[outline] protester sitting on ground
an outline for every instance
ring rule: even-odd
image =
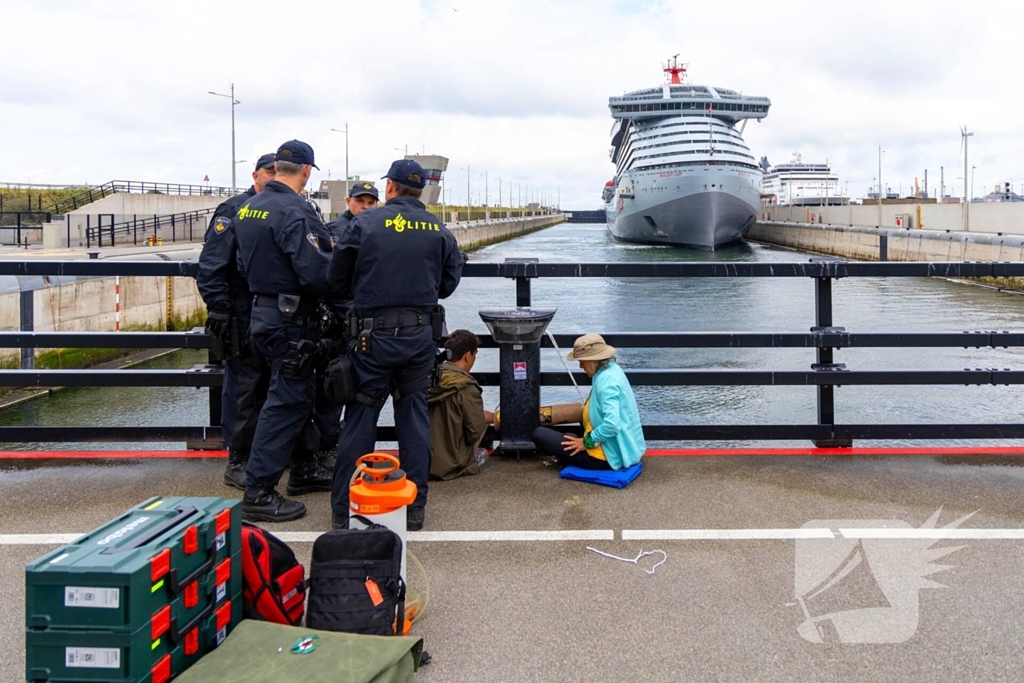
[[[577,360],[581,367],[592,380],[592,392],[583,407],[582,418],[584,433],[582,437],[562,433],[548,427],[539,427],[532,433],[532,438],[539,451],[555,458],[561,467],[570,466],[594,470],[621,470],[638,463],[646,450],[646,446],[635,396],[624,373],[615,360],[616,348],[609,346],[599,334],[586,334],[577,339],[567,360]]]
[[[445,362],[439,383],[428,390],[428,402],[431,442],[430,476],[435,479],[450,480],[461,476],[479,474],[479,464],[473,455],[484,437],[488,423],[494,422],[493,413],[484,410],[481,390],[475,379],[469,374],[476,361],[480,341],[471,331],[459,329],[451,332],[444,346],[450,351],[451,360]]]

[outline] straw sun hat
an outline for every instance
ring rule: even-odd
[[[612,358],[616,352],[615,348],[607,344],[601,335],[592,333],[581,336],[575,340],[572,352],[568,353],[567,360],[586,361],[598,361]]]

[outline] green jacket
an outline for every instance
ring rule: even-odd
[[[449,480],[461,476],[479,474],[479,467],[474,458],[474,451],[483,439],[488,425],[485,421],[481,389],[475,379],[453,363],[446,362],[438,385],[430,388],[428,394],[428,405],[430,425],[431,451],[430,478]]]

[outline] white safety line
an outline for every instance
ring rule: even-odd
[[[735,541],[760,540],[833,539],[838,535],[826,528],[757,529],[664,529],[622,530],[620,538],[624,541]],[[502,530],[480,531],[424,531],[407,533],[409,542],[524,542],[615,541],[615,531],[608,529],[592,530]],[[838,537],[872,539],[1024,540],[1024,529],[947,528],[839,528]],[[0,546],[23,545],[59,545],[73,542],[83,535],[79,533],[53,533],[49,534],[0,534]],[[277,532],[270,529],[276,536],[287,543],[312,543],[324,532]]]
[[[834,534],[827,528],[798,528],[794,529],[689,529],[667,530],[622,530],[622,540],[777,540],[822,538],[827,539],[834,538]]]
[[[73,542],[83,535],[78,533],[66,533],[64,534],[0,534],[0,545],[59,545]]]
[[[839,531],[844,538],[879,539],[925,539],[1000,540],[1019,540],[1024,539],[1024,529],[942,528],[876,528],[846,529],[840,528]]]
[[[454,531],[444,532],[425,531],[409,533],[409,542],[513,542],[536,541],[569,541],[614,540],[614,530],[573,530],[551,531],[537,530],[535,531]]]

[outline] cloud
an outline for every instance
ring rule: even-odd
[[[311,142],[324,171],[313,179],[344,173],[344,136],[329,131],[350,123],[350,172],[378,178],[405,146],[450,157],[447,187],[464,202],[467,173],[472,194],[482,194],[485,171],[493,204],[498,176],[507,198],[507,180],[562,196],[563,207],[597,208],[602,184],[610,178],[608,97],[662,82],[661,64],[673,54],[689,64],[694,81],[772,98],[769,118],[744,132],[754,156],[784,162],[797,149],[809,160],[828,160],[854,195],[863,194],[877,173],[878,144],[883,147],[883,176],[906,188],[927,168],[934,179],[943,165],[950,179],[963,164],[958,127],[966,122],[976,133],[970,148],[978,188],[1013,178],[1024,181],[1024,140],[1013,123],[1024,102],[1013,76],[1024,9],[1011,2],[993,2],[964,22],[959,5],[941,2],[865,2],[853,8],[798,1],[735,5],[607,0],[394,0],[367,13],[360,3],[315,1],[296,7],[260,1],[204,3],[108,0],[50,3],[8,0],[4,17],[8,25],[46,25],[45,44],[30,30],[5,35],[5,53],[23,55],[0,70],[0,123],[8,131],[3,148],[4,180],[30,182],[101,182],[114,178],[177,182],[230,183],[230,106],[207,91],[225,92],[235,82],[237,158],[248,159],[294,137]]]

